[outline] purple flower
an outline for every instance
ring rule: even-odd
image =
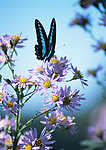
[[[90,135],[92,139],[99,141],[103,140],[106,141],[106,125],[101,123],[102,124],[98,124],[95,126],[91,126],[88,128],[88,132]]]
[[[6,114],[5,119],[0,120],[0,130],[10,127],[11,127],[13,131],[15,128],[15,121],[13,117],[9,120],[9,115],[8,117]]]
[[[94,76],[95,78],[97,75],[98,71],[102,70],[104,68],[100,65],[98,65],[96,69],[92,69],[87,71],[87,74],[90,75]]]
[[[15,86],[19,85],[20,88],[26,88],[27,85],[33,85],[33,82],[30,82],[30,80],[32,77],[30,74],[27,78],[21,75],[19,76],[15,76],[14,82],[13,80],[12,82],[13,86]]]
[[[60,78],[59,77],[55,78],[55,74],[53,74],[51,78],[47,76],[47,75],[44,71],[43,75],[43,77],[42,79],[39,75],[38,77],[39,81],[35,80],[35,82],[38,86],[38,91],[44,90],[45,91],[41,94],[42,96],[45,92],[47,94],[49,89],[52,91],[58,86],[52,83],[56,81]]]
[[[68,68],[68,64],[67,63],[69,62],[66,57],[67,56],[63,57],[65,58],[61,57],[60,60],[55,56],[56,57],[51,58],[49,66],[55,66],[57,63],[61,68],[62,69]]]
[[[71,87],[69,86],[68,88],[66,85],[64,90],[61,86],[60,93],[61,93],[60,96],[62,100],[63,104],[60,104],[60,108],[65,108],[66,110],[72,112],[70,113],[74,113],[73,109],[77,110],[81,110],[77,108],[75,108],[81,105],[79,102],[81,101],[79,100],[85,100],[85,98],[81,96],[83,96],[83,94],[81,95],[77,94],[79,93],[79,90],[77,90],[71,91]]]
[[[96,0],[80,0],[79,2],[81,7],[83,8],[87,8],[93,4]]]
[[[68,69],[68,64],[66,63],[70,62],[66,59],[66,57],[63,58],[62,56],[60,59],[60,61],[56,56],[52,58],[51,58],[50,62],[48,62],[46,70],[47,70],[47,74],[50,78],[53,74],[55,74],[55,78],[58,77],[60,78],[56,81],[60,82],[63,81],[65,77],[67,74],[67,72],[69,68]]]
[[[3,84],[5,85],[3,86],[2,82],[0,85],[0,103],[3,101],[6,96],[8,96],[7,84]]]
[[[31,73],[35,73],[35,75],[42,74],[44,71],[44,64],[40,65],[42,66],[35,68],[37,69],[30,69],[29,72]]]
[[[2,110],[7,110],[8,112],[9,115],[11,111],[15,113],[16,113],[16,110],[19,109],[19,104],[16,103],[16,99],[15,98],[11,96],[12,97],[6,97],[4,101],[3,99],[3,105],[4,109]]]
[[[21,45],[25,40],[26,42],[27,38],[23,38],[23,40],[21,37],[22,33],[19,34],[21,35],[7,35],[7,34],[2,37],[6,40],[4,41],[8,41],[6,42],[9,43],[11,46],[12,48],[13,45],[17,47],[18,48],[23,48],[25,46]],[[16,52],[16,54],[17,54],[17,53]]]
[[[65,127],[65,128],[69,130],[69,131],[73,136],[73,134],[77,134],[78,132],[79,131],[75,129],[77,129],[75,126],[76,122],[75,124],[73,121],[75,118],[76,117],[67,116],[65,117],[64,115],[64,119],[62,123]]]
[[[52,106],[53,104],[57,104],[57,105],[59,108],[61,103],[62,105],[62,102],[60,98],[60,90],[58,88],[53,91],[52,92],[51,96],[49,93],[48,96],[45,96],[46,100],[42,101],[47,103],[43,105],[45,106],[48,105]]]
[[[86,84],[87,80],[85,80],[83,76],[80,71],[81,70],[78,70],[76,66],[75,69],[71,63],[72,74],[73,72],[74,75],[72,79],[74,80],[79,79],[80,80],[83,87],[85,86],[83,85],[88,86],[87,82]]]
[[[0,146],[1,150],[3,150],[10,149],[8,150],[12,149],[11,150],[13,149],[13,143],[12,138],[13,138],[14,140],[14,136],[11,138],[12,137],[8,134],[7,134],[3,131],[1,132],[0,133]],[[21,140],[22,135],[20,138],[16,149],[18,150],[22,150],[19,145],[19,143],[22,143]]]
[[[76,18],[71,21],[69,25],[71,26],[78,25],[82,27],[86,30],[87,30],[87,26],[91,26],[91,20],[89,16],[89,14],[85,16],[81,15],[83,14],[76,13]]]
[[[99,41],[98,39],[97,44],[98,45],[93,45],[91,46],[95,48],[95,52],[98,51],[103,50],[105,53],[106,55],[106,42],[102,41],[104,40]]]
[[[52,137],[50,133],[48,132],[49,133],[44,133],[46,132],[46,128],[43,129],[39,138],[37,136],[37,131],[35,127],[33,131],[31,127],[31,130],[30,131],[25,133],[23,139],[22,138],[23,144],[20,144],[20,145],[23,149],[24,150],[24,149],[27,150],[25,149],[32,150],[39,150],[37,149],[42,150],[49,150],[53,148],[51,146],[47,146],[54,143],[56,141],[50,141]]]
[[[62,124],[62,120],[65,118],[62,117],[63,115],[61,111],[57,110],[56,110],[52,112],[49,112],[48,115],[49,116],[46,116],[42,117],[46,120],[44,121],[39,121],[47,127],[45,128],[52,129],[55,131],[55,129],[56,127],[61,128],[60,124],[61,126]]]
[[[101,25],[106,26],[106,16],[101,16],[103,17],[99,19],[103,22],[99,23],[99,25]]]

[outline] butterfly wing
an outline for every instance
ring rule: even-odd
[[[55,53],[55,49],[56,37],[56,22],[54,18],[53,18],[51,23],[50,30],[47,41],[48,43],[47,42],[48,47],[47,45],[48,49],[47,47],[46,59],[44,59],[49,61],[54,54]]]
[[[45,57],[47,54],[47,46],[48,48],[47,43],[47,36],[45,31],[41,23],[36,19],[35,21],[35,25],[37,38],[38,45],[35,45],[35,55],[38,57],[36,58],[42,60],[45,59]]]

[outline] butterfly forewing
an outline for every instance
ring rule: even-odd
[[[50,30],[48,37],[48,42],[47,40],[48,44],[47,42],[48,46],[48,48],[46,56],[46,60],[48,60],[49,61],[55,52],[55,48],[56,38],[56,23],[54,18],[53,18],[51,23]]]
[[[45,57],[47,52],[47,36],[45,31],[41,23],[36,19],[35,21],[35,25],[37,38],[38,45],[35,45],[35,54],[36,54],[38,59],[42,60],[46,58]]]

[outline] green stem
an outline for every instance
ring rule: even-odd
[[[5,62],[2,67],[1,66],[0,70],[5,66]]]
[[[15,116],[16,126],[15,133],[15,137],[13,143],[13,150],[17,150],[16,149],[18,143],[19,137],[18,139],[19,127],[18,118],[19,114],[19,110],[17,110],[17,116]]]
[[[67,80],[63,81],[65,82],[69,82],[73,80],[76,80],[72,78],[73,79]]]
[[[32,97],[35,93],[34,91],[30,96],[21,103],[20,106],[22,106]]]
[[[22,130],[23,130],[32,123],[34,119],[35,119],[48,112],[52,110],[56,107],[56,105],[46,111],[41,113],[38,115],[34,115],[34,117],[28,121],[25,123],[27,124],[25,124],[21,127],[20,132],[22,132]]]

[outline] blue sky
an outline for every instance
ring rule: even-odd
[[[94,35],[98,40],[102,38],[104,39],[106,34],[106,28],[98,26],[98,21],[101,16],[97,9],[92,7],[90,9],[84,10],[79,7],[77,3],[79,1],[71,0],[34,0],[17,0],[19,1],[10,0],[0,1],[1,6],[0,11],[1,16],[0,21],[0,36],[7,34],[13,35],[22,33],[22,37],[26,37],[29,39],[24,44],[25,48],[21,49],[17,49],[18,53],[18,57],[16,59],[16,72],[19,76],[19,74],[28,75],[28,69],[33,68],[40,63],[36,58],[34,54],[34,47],[36,42],[35,27],[34,25],[35,19],[38,19],[43,25],[47,33],[49,32],[50,24],[53,17],[56,19],[57,30],[56,41],[56,52],[55,54],[59,57],[63,56],[67,56],[72,62],[74,66],[77,66],[86,76],[86,70],[95,67],[100,64],[106,68],[105,63],[104,65],[105,60],[104,53],[101,51],[96,54],[90,44],[96,44],[91,38],[89,34],[79,27],[78,26],[72,27],[69,26],[70,21],[75,17],[75,12],[80,12],[86,15],[89,11],[90,12],[94,26],[92,29]],[[89,86],[84,89],[82,88],[80,82],[76,82],[68,83],[73,89],[77,88],[81,90],[81,93],[84,93],[87,101],[82,103],[82,107],[81,109],[85,110],[95,105],[97,98],[102,96],[102,91],[100,87],[95,84],[95,80],[89,77]],[[3,69],[2,73],[7,77],[10,77],[10,73],[6,70]],[[35,106],[39,108],[39,103]],[[100,76],[102,79],[102,74]],[[31,102],[34,103],[34,101]]]

